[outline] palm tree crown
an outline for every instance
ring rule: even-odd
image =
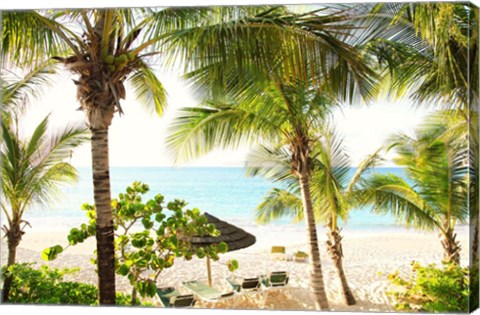
[[[465,164],[467,151],[464,147],[466,143],[459,135],[462,131],[454,128],[462,120],[461,116],[449,112],[435,116],[418,128],[412,136],[400,134],[393,137],[391,147],[397,152],[396,164],[404,168],[407,179],[391,174],[375,174],[370,177],[362,184],[365,191],[365,198],[373,207],[373,211],[377,213],[391,213],[400,222],[418,229],[429,230],[437,229],[441,234],[445,251],[445,260],[459,263],[460,257],[460,248],[455,238],[454,228],[457,222],[464,223],[469,219],[467,191],[468,183],[467,177],[469,164]],[[449,117],[448,123],[444,122]]]

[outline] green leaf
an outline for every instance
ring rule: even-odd
[[[196,252],[196,256],[201,259],[205,257],[206,254],[204,249],[205,248],[201,247],[197,249]]]
[[[59,254],[63,252],[63,247],[59,245],[58,245],[51,247],[44,250],[41,255],[42,259],[46,261],[50,261],[56,259]]]
[[[130,272],[130,268],[125,264],[122,264],[118,269],[117,271],[119,275],[125,276]]]
[[[175,257],[172,255],[168,255],[165,262],[165,268],[167,268],[171,267],[174,263],[174,261]]]
[[[206,224],[207,223],[207,219],[206,217],[202,215],[203,216],[200,216],[197,220],[197,224],[201,226]]]
[[[158,222],[162,222],[165,218],[166,216],[162,213],[157,213],[155,216],[155,221]]]
[[[228,250],[228,244],[224,242],[222,242],[218,244],[218,251],[221,253],[226,253]]]
[[[156,283],[152,282],[154,281],[149,281],[147,284],[146,288],[146,292],[149,297],[154,297],[157,291],[157,288]]]
[[[227,262],[227,266],[230,272],[233,272],[239,268],[239,265],[237,260],[233,259],[228,261]]]

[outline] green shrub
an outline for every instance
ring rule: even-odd
[[[51,269],[46,266],[42,266],[38,269],[34,269],[31,264],[23,264],[16,264],[8,268],[7,273],[13,275],[13,280],[9,298],[9,302],[13,303],[52,304],[78,304],[91,305],[97,303],[97,288],[92,285],[78,282],[64,281],[64,275],[76,273],[79,269]]]
[[[398,286],[398,290],[389,292],[396,300],[396,309],[404,311],[437,312],[467,312],[469,303],[469,269],[453,264],[445,264],[440,268],[433,264],[426,266],[422,266],[417,262],[412,262],[412,267],[413,273],[410,279],[405,280],[396,273],[389,275],[389,280],[394,284]]]
[[[191,236],[220,235],[213,224],[209,223],[206,217],[200,213],[199,209],[186,209],[187,203],[177,199],[165,204],[164,195],[158,194],[151,199],[143,201],[150,188],[145,184],[136,181],[115,199],[112,200],[112,207],[115,231],[116,261],[116,274],[128,279],[132,287],[132,304],[138,305],[138,292],[141,298],[150,298],[155,296],[157,289],[157,280],[163,270],[172,267],[176,259],[182,257],[189,261],[195,256],[202,258],[207,256],[215,261],[219,260],[219,254],[228,252],[228,245],[224,242],[199,248],[194,247],[189,241]],[[86,213],[88,221],[77,228],[71,229],[67,239],[70,245],[76,245],[95,235],[96,223],[96,214],[95,205],[85,204],[81,207]],[[65,250],[60,244],[45,249],[42,253],[42,258],[46,260],[53,260]],[[234,261],[227,266],[232,271],[238,268],[238,262]]]
[[[16,264],[8,268],[7,273],[13,275],[13,280],[9,300],[10,303],[30,304],[68,304],[91,305],[98,305],[98,291],[96,286],[79,282],[68,281],[64,281],[64,276],[76,273],[80,269],[52,269],[46,266],[42,266],[37,269],[33,268],[34,263],[25,263],[21,264]],[[131,297],[132,296],[117,292],[116,299],[117,305],[130,305]]]
[[[470,311],[472,311],[478,308],[479,308],[479,295],[480,297],[479,290],[479,269],[478,262],[475,262],[473,266],[470,273],[470,298],[469,303]]]

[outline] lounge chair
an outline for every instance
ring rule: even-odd
[[[165,287],[163,288],[157,288],[157,295],[163,307],[171,307],[176,308],[189,307],[193,307],[196,301],[193,295],[189,294],[183,295],[173,287]]]
[[[299,262],[303,262],[307,261],[308,257],[308,254],[304,252],[300,251],[299,251],[295,253],[293,257],[294,261]]]
[[[230,277],[226,279],[229,284],[231,285],[233,290],[238,292],[247,291],[255,291],[259,289],[261,285],[261,281],[259,277],[247,278],[234,277]]]
[[[216,303],[232,297],[234,296],[235,291],[223,292],[211,287],[204,283],[199,281],[193,280],[195,281],[191,281],[183,282],[183,286],[189,290],[195,295],[201,299],[207,302],[211,302]]]
[[[271,251],[271,256],[273,259],[282,260],[287,260],[286,250],[285,246],[272,246]]]
[[[262,280],[262,284],[266,287],[268,288],[277,287],[282,287],[287,285],[289,280],[289,277],[287,272],[283,271],[277,271],[275,272],[271,272],[268,276],[264,276]]]
[[[265,308],[270,291],[275,290],[282,290],[282,292],[286,294],[289,288],[287,286],[289,279],[288,273],[285,271],[276,271],[262,277],[262,284],[265,288],[264,293],[264,297],[262,308]]]
[[[231,286],[234,291],[238,292],[239,296],[242,298],[249,300],[253,299],[253,303],[258,304],[258,300],[253,297],[259,295],[256,293],[261,293],[262,301],[264,295],[261,291],[261,281],[260,277],[245,278],[239,277],[230,277],[225,279]],[[264,304],[263,300],[260,304]]]

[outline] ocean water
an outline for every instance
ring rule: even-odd
[[[128,186],[135,181],[140,181],[149,185],[150,191],[145,197],[152,197],[158,193],[164,194],[166,202],[177,198],[188,202],[187,208],[198,208],[203,212],[207,212],[221,219],[246,228],[254,226],[258,227],[254,219],[255,208],[262,200],[267,191],[276,185],[260,177],[247,177],[243,168],[206,167],[188,168],[146,167],[111,167],[112,198],[114,198]],[[45,208],[34,208],[29,210],[24,217],[32,226],[36,230],[63,230],[72,228],[86,221],[84,211],[81,210],[81,205],[86,202],[93,204],[93,187],[90,168],[79,168],[80,179],[77,184],[63,188],[63,198],[57,203]],[[399,228],[392,217],[375,215],[367,209],[353,209],[344,230],[357,231],[391,230]],[[303,228],[303,223],[292,224],[291,219],[286,218],[266,225],[280,229],[299,229]],[[376,171],[384,173],[390,172],[402,176],[404,172],[399,168],[381,168]]]

